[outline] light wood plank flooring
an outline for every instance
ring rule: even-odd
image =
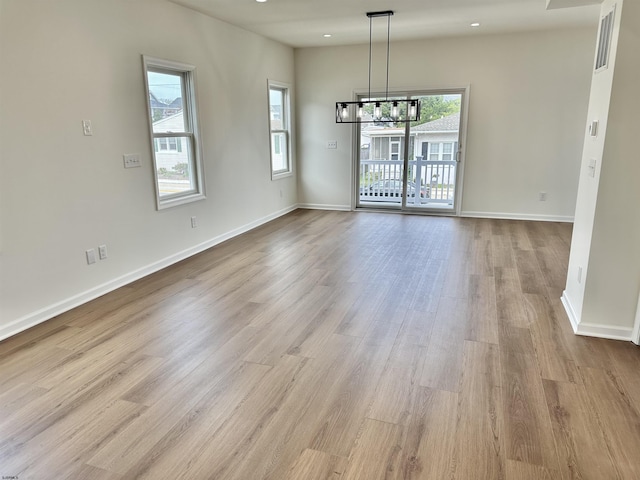
[[[574,336],[559,300],[564,285],[572,226],[564,224],[300,210],[78,308],[0,344],[0,475],[7,479],[181,479],[294,480],[459,479],[463,480],[534,479],[640,479],[640,350],[633,344]]]

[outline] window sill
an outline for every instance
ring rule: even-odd
[[[157,202],[157,209],[162,210],[176,206],[194,202],[206,199],[206,195],[202,193],[194,193],[192,194],[166,199],[159,199]]]
[[[272,181],[294,176],[292,171],[285,171],[287,172],[272,173],[272,178],[271,176]]]

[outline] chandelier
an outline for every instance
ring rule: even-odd
[[[406,123],[418,121],[420,117],[420,105],[418,99],[389,99],[389,71],[390,49],[390,21],[393,11],[389,10],[377,12],[367,12],[366,14],[369,19],[369,87],[367,100],[336,102],[336,123]],[[387,17],[387,46],[386,69],[386,82],[385,99],[371,99],[372,46],[372,20],[377,17]]]

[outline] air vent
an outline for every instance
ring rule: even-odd
[[[598,46],[595,69],[596,72],[606,69],[608,65],[612,34],[613,32],[615,13],[615,4],[614,8],[605,16],[601,20],[598,42]]]

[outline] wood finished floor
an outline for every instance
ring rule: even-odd
[[[0,343],[0,476],[26,479],[236,479],[240,480],[513,479],[640,479],[640,349],[628,343],[574,336],[559,300],[565,282],[571,227],[565,224],[300,210]]]

